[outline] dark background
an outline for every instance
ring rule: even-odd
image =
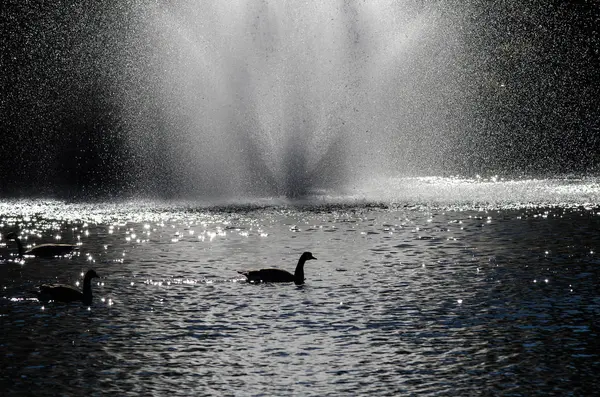
[[[133,88],[144,94],[144,54],[149,52],[142,32],[135,30],[136,22],[132,9],[144,2],[131,1],[119,2],[76,1],[58,6],[50,1],[4,1],[0,10],[1,48],[0,78],[2,95],[0,99],[0,196],[47,196],[80,198],[130,195],[139,193],[139,183],[133,184],[139,163],[125,144],[129,129],[120,106],[125,90]],[[600,116],[598,75],[600,64],[600,2],[495,1],[449,2],[421,2],[423,7],[441,3],[459,27],[463,51],[458,55],[466,66],[462,77],[469,106],[469,115],[455,140],[443,173],[523,175],[553,175],[569,173],[596,175],[600,172]],[[124,44],[133,38],[146,50],[135,54]]]

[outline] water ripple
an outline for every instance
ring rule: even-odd
[[[38,390],[40,395],[87,393],[95,394],[340,395],[453,395],[460,394],[543,395],[588,394],[598,386],[596,374],[600,366],[597,341],[600,300],[597,293],[600,211],[568,208],[443,211],[427,209],[374,207],[296,208],[251,208],[241,212],[173,208],[168,213],[164,209],[123,212],[91,221],[97,212],[79,207],[80,219],[49,216],[60,212],[55,202],[38,216],[4,212],[0,234],[16,228],[31,231],[31,241],[42,243],[60,232],[63,241],[81,241],[81,255],[70,258],[7,260],[0,267],[1,386],[9,395]],[[77,283],[86,269],[93,267],[103,278],[93,286],[94,302],[91,309],[77,304],[39,303],[30,292],[39,282]],[[269,265],[293,271],[300,252],[310,249],[319,259],[305,264],[306,285],[245,284],[236,271]],[[15,249],[9,244],[0,246],[0,255],[8,258]],[[148,231],[143,243],[136,239]]]

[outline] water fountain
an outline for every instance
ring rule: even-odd
[[[229,3],[188,1],[162,4],[133,0],[112,7],[88,6],[31,10],[33,6],[21,5],[21,14],[32,15],[28,23],[15,24],[15,39],[9,47],[12,65],[3,123],[14,138],[4,143],[0,164],[3,185],[33,195],[84,196],[99,193],[168,197],[301,196],[320,190],[348,190],[376,178],[393,176],[498,173],[512,167],[517,171],[564,170],[564,159],[595,165],[594,151],[579,148],[598,146],[584,134],[586,126],[570,134],[584,143],[578,147],[561,143],[559,121],[576,109],[586,109],[585,103],[572,106],[565,90],[544,107],[529,97],[552,94],[546,78],[557,74],[533,65],[542,64],[546,38],[523,33],[542,11],[496,6],[496,13],[509,11],[517,23],[497,22],[487,7],[406,0],[390,2],[335,1],[328,4],[266,1]]]
[[[23,174],[42,183],[51,180],[48,191],[56,190],[56,185],[87,191],[102,189],[172,196],[303,195],[319,187],[338,187],[367,176],[435,168],[452,141],[454,126],[463,115],[457,52],[459,41],[451,20],[438,6],[409,1],[376,4],[347,1],[307,4],[264,1],[228,3],[187,1],[174,4],[129,3],[108,9],[74,9],[48,10],[54,17],[40,22],[31,33],[46,39],[48,47],[62,47],[64,58],[49,57],[47,49],[41,48],[29,80],[45,82],[55,93],[44,92],[33,83],[17,93],[44,108],[31,110],[39,120],[28,127],[49,150],[43,150],[42,160],[22,152],[31,165]]]
[[[453,123],[459,119],[461,94],[458,86],[456,58],[457,36],[438,8],[405,1],[383,5],[343,1],[324,4],[306,4],[263,1],[256,3],[221,4],[217,2],[190,2],[141,9],[137,26],[144,34],[131,37],[128,47],[136,58],[135,66],[143,65],[144,84],[125,94],[126,121],[130,132],[130,144],[140,159],[158,158],[152,166],[142,164],[143,181],[156,180],[156,174],[163,175],[159,185],[170,185],[178,194],[220,195],[245,194],[301,196],[318,187],[343,186],[349,179],[392,171],[410,172],[424,166],[434,167],[449,139]]]

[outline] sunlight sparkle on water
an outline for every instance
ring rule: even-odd
[[[260,309],[264,309],[266,314],[273,311],[271,303],[274,299],[303,301],[308,291],[312,296],[307,299],[326,303],[334,300],[343,315],[335,319],[335,312],[310,307],[302,313],[311,315],[308,324],[320,323],[327,324],[345,324],[351,316],[366,316],[370,318],[381,314],[385,317],[373,320],[390,320],[389,313],[399,316],[397,321],[388,324],[402,324],[405,335],[387,359],[402,362],[402,358],[393,352],[403,349],[415,348],[415,359],[427,360],[430,356],[426,350],[419,356],[422,331],[420,322],[414,320],[412,310],[398,311],[394,302],[381,302],[383,310],[369,310],[370,305],[354,305],[350,313],[342,313],[346,309],[345,302],[374,302],[382,294],[396,293],[400,300],[385,299],[391,301],[402,302],[402,306],[410,308],[429,307],[436,309],[425,314],[424,320],[434,319],[438,324],[445,324],[445,319],[462,311],[461,324],[466,329],[472,326],[475,332],[468,334],[473,338],[473,350],[463,350],[465,355],[472,354],[482,360],[472,367],[474,375],[481,366],[491,365],[486,352],[480,353],[481,346],[488,348],[485,337],[478,339],[479,317],[473,322],[466,316],[475,315],[488,304],[493,308],[498,308],[498,303],[502,304],[500,316],[484,316],[486,323],[499,323],[497,328],[488,328],[501,334],[506,329],[504,320],[515,314],[516,320],[540,330],[541,336],[551,333],[544,319],[538,320],[537,314],[546,311],[546,297],[556,294],[561,309],[573,304],[574,311],[565,310],[562,318],[566,321],[576,320],[580,294],[594,290],[585,283],[592,278],[583,273],[581,278],[576,278],[578,273],[572,273],[571,265],[551,268],[547,257],[538,262],[540,252],[550,254],[550,246],[559,260],[568,258],[568,254],[584,254],[576,257],[576,264],[596,261],[597,257],[591,256],[595,249],[595,241],[586,242],[572,239],[554,242],[551,238],[560,234],[569,223],[552,224],[554,217],[536,217],[532,227],[527,223],[532,220],[535,211],[521,210],[514,212],[506,211],[494,216],[492,225],[485,231],[471,227],[492,220],[492,216],[484,215],[477,209],[475,219],[467,219],[468,213],[449,212],[447,216],[435,211],[418,211],[384,208],[370,209],[359,206],[351,216],[354,223],[346,224],[345,207],[339,208],[335,207],[310,211],[287,209],[283,215],[280,208],[253,210],[246,219],[246,209],[232,215],[228,209],[223,216],[233,218],[232,225],[236,233],[230,234],[230,239],[219,239],[213,244],[207,243],[211,232],[216,238],[217,225],[224,225],[221,219],[212,216],[206,226],[209,231],[204,231],[199,222],[193,223],[187,219],[203,221],[208,215],[200,215],[201,211],[182,212],[187,222],[175,225],[181,230],[182,242],[176,247],[169,246],[168,241],[175,229],[169,228],[174,211],[165,211],[166,227],[155,234],[156,240],[143,247],[124,244],[125,228],[129,228],[133,223],[127,221],[129,214],[125,214],[120,220],[124,227],[116,230],[116,236],[107,236],[108,224],[94,224],[90,230],[90,239],[86,238],[80,228],[75,232],[66,231],[65,239],[69,240],[80,233],[86,243],[81,255],[88,251],[97,256],[106,269],[110,268],[114,281],[124,287],[129,282],[131,289],[118,296],[118,286],[112,286],[113,281],[108,281],[107,287],[94,291],[97,310],[93,316],[99,316],[98,325],[102,317],[107,317],[107,309],[111,302],[110,295],[118,297],[119,305],[111,310],[109,322],[121,321],[124,327],[105,327],[100,330],[110,332],[113,337],[99,339],[103,345],[108,345],[117,355],[119,349],[131,339],[130,324],[134,323],[132,316],[147,328],[139,328],[152,331],[136,333],[135,338],[152,337],[161,333],[178,338],[179,333],[173,330],[174,320],[185,319],[197,320],[197,309],[212,308],[208,314],[233,313],[245,313],[250,319]],[[307,287],[299,290],[283,286],[256,288],[243,286],[235,270],[246,265],[251,268],[263,258],[274,258],[276,268],[281,251],[294,251],[302,246],[310,247],[310,243],[321,244],[325,257],[335,264],[329,269],[322,271],[311,269],[307,272]],[[220,317],[219,322],[232,321],[225,326],[231,327],[230,336],[241,335],[239,340],[230,339],[242,343],[251,342],[246,347],[258,357],[262,357],[263,350],[252,351],[251,338],[246,337],[248,330],[255,339],[265,333],[259,322],[236,321],[243,317],[230,315]],[[282,340],[299,330],[295,336],[304,337],[306,331],[314,331],[313,327],[307,327],[287,315],[281,317],[284,332],[277,334],[277,327],[269,327],[269,333],[278,336],[271,341]],[[327,362],[344,352],[343,343],[336,350],[320,349],[312,356],[302,356],[302,362],[292,369],[302,371],[303,365],[314,357],[314,364],[324,363],[320,370],[328,371]],[[61,310],[61,305],[51,306],[48,313],[40,312],[46,308],[38,303],[31,305],[15,304],[16,310],[8,315],[18,314],[29,308],[43,320],[40,325],[55,321],[54,316],[47,318],[49,314]],[[454,335],[446,332],[437,347],[440,352],[454,347],[453,338],[465,336],[461,329]],[[165,310],[157,315],[147,316],[148,303],[156,304],[157,296],[165,296]],[[196,343],[202,348],[218,346],[224,348],[235,343],[223,344],[221,338],[214,340],[215,344],[211,346],[212,340],[188,338],[185,342]],[[383,357],[379,353],[386,351],[377,347],[372,364],[364,375],[370,376],[380,370]],[[360,274],[372,288],[346,288],[348,280],[356,274]],[[426,236],[434,236],[436,241],[417,241],[410,231],[428,220],[421,232]],[[59,276],[64,270],[64,263],[50,264],[46,262],[61,262],[40,260],[42,270],[55,270]],[[306,239],[289,242],[289,227],[294,224],[307,229],[295,236]],[[157,343],[156,362],[151,362],[159,371],[164,362],[163,343]],[[182,278],[170,280],[169,284],[155,283],[161,287],[145,286],[142,281],[147,278],[166,282],[169,278],[165,273]],[[549,286],[549,276],[534,281],[535,287],[525,283],[535,273],[539,274],[553,274],[553,286]],[[350,327],[347,341],[360,342],[355,336],[363,335],[363,327]],[[398,229],[398,239],[387,239],[380,231],[390,232],[395,230],[394,223],[403,223],[404,229]],[[112,257],[119,257],[117,252],[126,250],[128,259],[124,265],[114,265]],[[229,351],[225,350],[221,357],[233,361],[239,357],[239,350],[234,347]],[[147,223],[135,223],[136,229],[148,231],[157,224],[155,217]],[[22,278],[26,286],[15,280],[16,288],[8,288],[19,293],[27,288],[32,276]],[[216,261],[209,264],[197,258],[199,247]],[[284,371],[287,376],[297,371],[285,372],[290,363],[289,358],[283,357],[281,367],[266,369]],[[506,353],[504,339],[502,344],[493,345],[492,352],[499,357]],[[324,333],[332,329],[333,334],[324,334],[325,340],[337,337],[339,328],[324,326]],[[238,302],[241,295],[256,303],[265,302],[264,307]],[[462,244],[449,244],[442,238],[454,235],[459,238]],[[539,293],[540,288],[544,289],[544,300],[532,299],[531,291]],[[212,278],[214,283],[205,289],[205,279],[193,280],[193,276]],[[578,291],[576,300],[573,286],[567,283],[569,289],[563,288],[565,279],[576,283]],[[31,269],[31,274],[35,276],[34,261],[27,258],[26,270]],[[297,258],[295,254],[290,253],[287,268],[292,268]],[[236,284],[228,291],[221,282],[224,278]],[[354,370],[348,375],[350,379],[358,378],[355,368],[350,360],[348,366]],[[391,375],[393,379],[401,371],[403,376],[409,376],[413,371],[403,371],[400,364],[400,371]],[[354,346],[368,350],[371,346],[369,338],[364,338],[367,344]],[[522,340],[517,338],[514,345],[517,352],[521,352]],[[63,310],[68,318],[77,314],[69,307]],[[589,219],[579,224],[585,233],[588,229]],[[248,231],[253,235],[247,241],[239,237]],[[463,222],[458,219],[463,219],[467,232],[461,233],[458,229]],[[437,357],[432,357],[430,365],[437,370]],[[369,234],[367,239],[358,233],[375,231],[379,234]],[[446,298],[462,294],[464,298],[455,298],[454,304]],[[436,374],[445,375],[447,367],[440,367]],[[94,331],[90,335],[93,343],[100,334]],[[517,214],[522,214],[526,222],[514,220]],[[536,362],[535,358],[519,369],[525,369]],[[574,349],[588,345],[583,341],[574,345]],[[382,252],[392,257],[384,264]],[[70,334],[70,322],[65,320],[65,330]],[[186,228],[188,224],[198,228],[196,233]],[[513,270],[522,282],[509,284],[515,280]],[[332,270],[341,265],[347,273]],[[390,276],[378,277],[387,273],[391,269],[395,273]],[[336,231],[328,222],[334,222],[339,226]],[[44,238],[57,234],[44,231]],[[497,257],[496,261],[488,263],[487,259],[493,256]],[[271,233],[269,240],[258,238],[267,236],[266,230]],[[263,358],[270,361],[274,358],[267,353]],[[172,250],[162,251],[165,242]],[[496,288],[496,283],[501,283],[508,288]],[[575,253],[568,244],[577,244]],[[39,276],[43,279],[52,272],[47,272]],[[462,304],[468,300],[472,303],[462,308]],[[530,243],[538,242],[542,244],[540,248]],[[594,266],[580,266],[586,271]],[[354,354],[349,354],[346,358],[354,360]],[[526,336],[535,338],[535,331]],[[107,373],[113,369],[111,360]],[[134,376],[139,367],[133,366]],[[252,373],[250,367],[241,369]],[[192,237],[184,242],[187,233]],[[404,280],[400,286],[396,281],[400,279]],[[328,268],[328,262],[323,262],[324,268]],[[323,391],[322,395],[327,395],[327,390],[314,390]],[[258,227],[265,223],[264,231]],[[493,368],[503,372],[504,368],[500,365],[499,369]],[[16,269],[15,274],[20,270],[14,265],[10,265]],[[569,354],[559,355],[568,359]],[[310,262],[318,266],[322,262]],[[95,253],[105,251],[103,256]],[[564,299],[565,293],[569,295],[569,299]],[[185,287],[176,284],[191,284]],[[395,343],[392,338],[386,343]],[[203,300],[208,306],[200,305]],[[86,264],[79,264],[80,270]],[[432,342],[439,342],[437,336]],[[331,235],[324,232],[335,231]],[[207,242],[200,243],[205,237]],[[473,265],[477,273],[473,274]],[[98,304],[102,295],[102,304]],[[109,244],[112,251],[107,251]],[[162,254],[171,255],[164,258]],[[518,294],[522,292],[522,300]],[[551,370],[557,369],[549,365]],[[155,214],[143,215],[149,217]],[[417,271],[422,266],[422,272]],[[472,307],[474,301],[477,305]],[[457,338],[458,343],[463,343]]]

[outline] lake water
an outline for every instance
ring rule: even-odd
[[[471,181],[448,178],[411,180],[406,190],[390,189],[378,181],[367,189],[338,195],[321,195],[299,202],[271,199],[222,203],[134,201],[114,203],[74,203],[52,200],[0,200],[0,332],[0,387],[3,395],[138,395],[333,396],[364,395],[591,395],[600,388],[599,371],[600,188],[597,180],[575,179],[501,181]],[[40,303],[30,291],[38,284],[55,281],[74,284],[92,267],[103,278],[93,280],[93,305]],[[301,252],[310,251],[319,259],[305,264],[306,285],[245,283],[237,271],[274,266],[293,271]],[[16,258],[16,245],[4,238],[10,230],[29,236],[25,244],[56,241],[80,243],[79,253],[69,258]]]

